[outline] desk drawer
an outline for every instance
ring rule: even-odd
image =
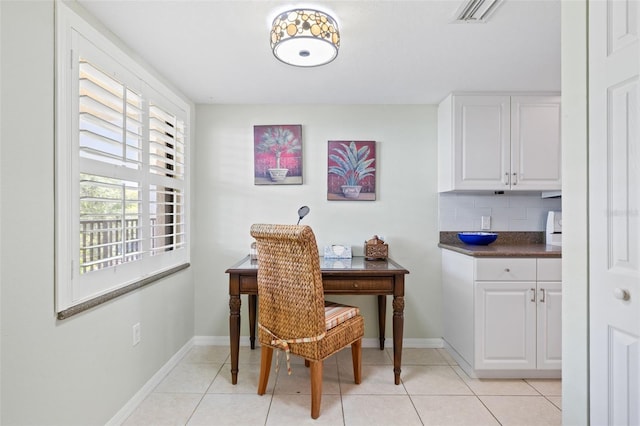
[[[239,277],[240,289],[240,294],[249,293],[257,293],[257,278],[254,274],[253,276],[242,275]]]
[[[389,277],[382,277],[378,278],[372,277],[357,279],[352,277],[348,278],[328,277],[323,277],[323,284],[325,291],[345,292],[385,292],[392,293],[393,289],[393,279]]]

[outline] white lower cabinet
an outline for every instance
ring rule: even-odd
[[[560,377],[561,364],[561,258],[476,258],[447,250],[443,250],[443,289],[445,333],[444,337],[447,347],[463,368],[473,377]]]

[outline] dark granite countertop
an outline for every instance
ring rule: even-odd
[[[560,258],[562,254],[562,250],[561,246],[546,245],[544,242],[544,233],[538,232],[498,232],[499,236],[497,241],[489,245],[468,245],[461,242],[457,237],[457,232],[441,232],[439,247],[475,257],[535,257]]]

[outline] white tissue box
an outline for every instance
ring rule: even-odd
[[[331,245],[324,247],[324,257],[328,259],[348,259],[352,258],[351,246],[341,245]]]

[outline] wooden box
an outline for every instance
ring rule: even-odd
[[[388,244],[384,243],[380,244],[381,243],[375,243],[365,242],[364,249],[364,255],[367,260],[382,259],[388,259]]]

